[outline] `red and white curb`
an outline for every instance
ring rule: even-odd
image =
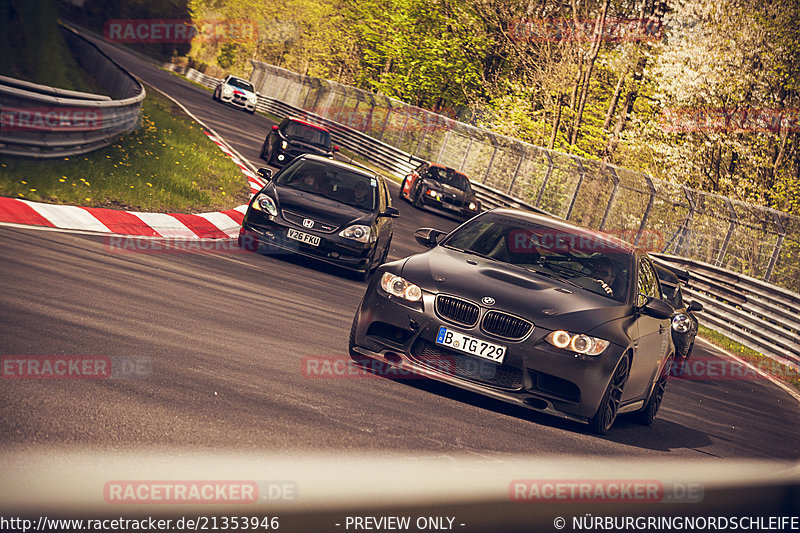
[[[248,206],[244,205],[225,211],[198,214],[162,213],[152,213],[62,205],[47,204],[20,199],[0,197],[0,223],[30,225],[72,230],[81,230],[112,234],[130,235],[176,239],[224,239],[236,237]],[[264,186],[264,182],[245,165],[221,139],[206,130],[207,136],[240,168],[247,178],[250,188],[251,197]]]

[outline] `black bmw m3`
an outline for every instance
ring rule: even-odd
[[[588,423],[593,431],[602,435],[610,429],[619,413],[633,413],[638,422],[651,424],[662,401],[674,349],[670,334],[671,306],[664,301],[654,266],[646,253],[614,237],[580,228],[548,217],[507,209],[495,209],[473,218],[447,235],[434,229],[419,229],[415,236],[429,251],[380,266],[370,283],[355,316],[349,340],[351,358],[362,363],[376,361],[495,398],[565,418]]]
[[[356,273],[365,280],[372,270],[387,259],[393,232],[392,220],[400,213],[390,205],[390,195],[382,177],[362,168],[321,157],[306,154],[299,157],[273,177],[268,169],[258,171],[268,181],[267,185],[251,199],[240,230],[238,240],[240,247],[254,251],[295,254],[318,260]]]

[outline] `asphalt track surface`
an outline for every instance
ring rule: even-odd
[[[141,358],[151,363],[149,377],[97,380],[3,380],[0,384],[0,440],[4,448],[32,452],[49,447],[91,449],[179,449],[308,452],[414,453],[502,460],[502,456],[637,458],[679,460],[688,458],[769,459],[796,461],[800,456],[797,400],[770,382],[759,379],[670,379],[660,414],[652,427],[639,426],[622,417],[606,438],[590,435],[582,425],[531,412],[426,380],[397,381],[378,377],[310,377],[302,370],[307,357],[331,357],[346,361],[348,329],[366,285],[311,261],[241,252],[230,245],[226,251],[137,253],[113,250],[104,236],[4,226],[0,230],[0,355],[94,355]],[[271,121],[213,102],[209,93],[116,48],[104,44],[106,51],[135,75],[178,100],[256,166],[262,166],[257,153]],[[402,214],[396,221],[390,260],[421,251],[411,235],[418,227],[454,228],[458,222],[394,201]],[[698,341],[693,358],[725,362],[724,356]]]

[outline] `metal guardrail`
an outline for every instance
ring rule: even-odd
[[[703,324],[750,348],[781,362],[788,363],[796,369],[800,369],[800,295],[754,278],[734,273],[716,266],[681,257],[662,254],[653,254],[658,262],[681,269],[688,274],[688,279],[683,280],[685,287],[685,294],[703,304],[704,309],[700,317]]]
[[[700,316],[701,323],[748,347],[779,361],[800,368],[800,295],[778,286],[719,267],[692,259],[664,254],[653,254],[658,261],[687,272],[689,278],[684,280],[687,296],[702,303],[705,309]],[[281,117],[294,116],[322,125],[329,129],[335,142],[356,153],[398,177],[403,177],[420,164],[423,160],[397,148],[328,118],[296,107],[274,98],[258,94],[257,110]],[[542,209],[513,197],[499,190],[470,180],[484,207],[513,207],[555,216]],[[190,79],[210,88],[215,88],[219,80],[190,69],[177,69]]]
[[[0,154],[40,158],[58,158],[89,152],[110,144],[119,136],[130,132],[136,127],[145,95],[144,87],[125,70],[95,46],[84,39],[72,29],[62,26],[61,31],[70,49],[83,68],[92,75],[110,96],[71,91],[22,81],[0,75]]]

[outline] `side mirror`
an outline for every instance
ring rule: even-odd
[[[401,215],[398,209],[393,207],[387,207],[384,212],[379,215],[379,217],[382,217],[397,218]]]
[[[674,313],[673,307],[663,300],[656,298],[651,298],[641,294],[638,295],[639,310],[648,315],[658,319],[666,319],[671,318]]]
[[[332,149],[333,152],[335,153],[340,152],[340,148],[336,145],[334,145]]]
[[[265,180],[269,182],[272,178],[272,170],[265,167],[264,167],[257,169],[257,174]]]
[[[274,131],[278,131],[279,130],[279,126],[277,125],[272,125],[271,129]]]
[[[702,312],[704,309],[703,305],[699,302],[695,301],[693,301],[688,305],[687,310],[689,311],[698,312]]]
[[[421,245],[427,248],[434,248],[438,243],[438,239],[447,234],[445,232],[431,228],[419,228],[414,234],[415,240]]]

